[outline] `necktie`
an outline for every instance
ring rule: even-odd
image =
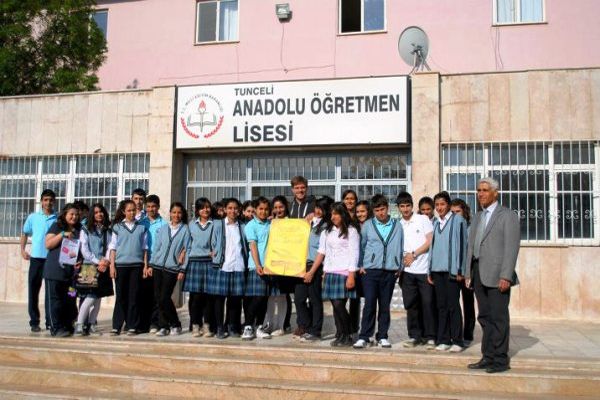
[[[473,254],[474,258],[479,259],[480,253],[480,248],[483,237],[484,232],[485,232],[487,216],[488,210],[483,210],[481,217],[478,224],[476,233],[474,241],[474,249]]]

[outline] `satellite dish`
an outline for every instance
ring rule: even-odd
[[[412,26],[405,29],[400,35],[398,43],[398,50],[403,61],[412,67],[410,74],[416,71],[421,71],[425,68],[429,71],[431,71],[426,61],[427,54],[428,54],[429,41],[425,32],[420,28],[416,26]]]

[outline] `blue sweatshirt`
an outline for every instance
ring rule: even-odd
[[[385,241],[376,226],[375,218],[371,218],[364,223],[361,230],[361,246],[362,262],[360,266],[365,269],[401,270],[403,266],[402,262],[403,258],[403,230],[401,225],[398,220],[392,219],[392,227]]]
[[[466,263],[467,235],[468,228],[465,220],[459,215],[452,213],[442,229],[440,229],[440,224],[438,218],[434,222],[432,243],[429,250],[429,272],[449,272],[452,277],[459,275],[464,275]]]
[[[181,272],[185,272],[189,258],[190,234],[188,226],[184,224],[180,224],[174,235],[171,235],[171,226],[168,224],[162,226],[156,233],[150,264],[153,268],[160,269],[170,272],[176,273]],[[180,255],[184,249],[186,252],[185,258],[182,264],[179,263]]]
[[[191,242],[189,256],[189,260],[205,260],[211,258],[211,244],[215,223],[214,221],[208,219],[206,226],[203,228],[197,218],[196,220],[189,224],[189,228],[191,236]]]

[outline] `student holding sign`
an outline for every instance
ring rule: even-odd
[[[350,316],[346,308],[347,299],[356,297],[355,284],[355,272],[358,265],[360,249],[360,235],[352,224],[351,217],[342,202],[333,204],[331,217],[326,229],[321,234],[318,252],[313,266],[317,268],[323,263],[324,281],[322,295],[324,299],[329,299],[332,303],[336,329],[336,339],[330,343],[332,347],[347,346],[352,345]]]
[[[297,314],[297,325],[305,328],[305,332],[299,339],[304,342],[312,342],[321,340],[321,333],[323,322],[323,309],[321,288],[323,272],[322,266],[315,266],[314,262],[317,256],[321,234],[326,228],[331,218],[331,205],[335,202],[330,197],[324,196],[316,201],[314,212],[314,217],[311,222],[311,229],[309,239],[309,247],[308,256],[306,264],[306,274],[301,283],[296,285],[294,297]]]
[[[57,337],[66,337],[72,335],[72,322],[68,296],[69,288],[75,272],[79,267],[79,238],[81,227],[79,220],[79,210],[70,202],[64,206],[56,221],[49,229],[45,239],[45,245],[48,250],[48,254],[44,267],[44,276],[46,287],[46,299],[50,313],[50,325],[51,335]]]
[[[255,216],[245,227],[245,234],[249,244],[250,252],[250,256],[248,260],[248,268],[245,289],[244,307],[245,319],[245,326],[242,338],[244,340],[252,340],[257,336],[265,339],[272,338],[270,334],[264,331],[262,325],[264,321],[267,309],[268,295],[268,278],[264,273],[263,268],[271,221],[269,219],[271,209],[269,200],[264,197],[260,197],[254,201],[253,205]]]

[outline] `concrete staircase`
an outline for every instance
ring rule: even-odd
[[[477,360],[467,355],[432,354],[421,351],[387,351],[380,349],[348,350],[333,350],[301,344],[285,347],[262,344],[258,342],[245,343],[229,340],[225,343],[214,340],[197,341],[159,341],[152,338],[67,338],[0,336],[0,398],[20,399],[39,398],[79,399],[84,398],[180,399],[184,398],[217,399],[297,399],[340,400],[441,398],[446,399],[484,399],[563,398],[568,397],[597,398],[600,393],[600,362],[562,359],[513,359],[511,372],[493,375],[466,369],[466,364]]]

